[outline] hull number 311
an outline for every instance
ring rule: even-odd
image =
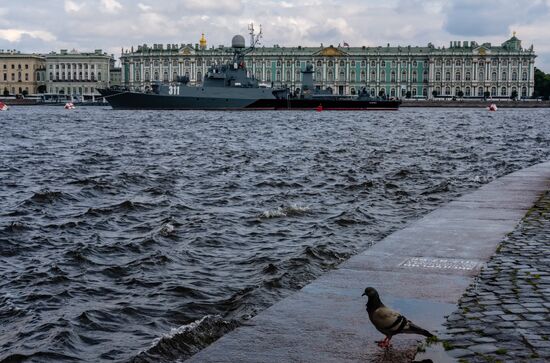
[[[169,95],[178,95],[180,94],[180,90],[179,86],[169,86]]]

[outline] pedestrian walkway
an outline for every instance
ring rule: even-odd
[[[451,356],[470,362],[550,362],[550,192],[547,192],[528,213],[517,229],[500,244],[495,255],[460,300],[458,309],[447,318],[447,332],[438,338],[445,340],[445,346]]]
[[[362,253],[341,264],[337,270],[329,272],[294,294],[260,313],[247,324],[227,334],[207,348],[190,358],[190,362],[352,362],[408,361],[422,337],[401,335],[392,338],[393,348],[385,356],[374,342],[383,337],[370,324],[365,308],[366,300],[361,295],[366,286],[376,287],[383,301],[428,330],[441,331],[446,320],[456,309],[456,304],[484,265],[507,235],[515,230],[518,223],[544,192],[550,190],[550,161],[505,176],[432,212],[405,228],[392,234]]]

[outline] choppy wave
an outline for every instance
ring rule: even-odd
[[[550,120],[546,110],[504,110],[489,116],[484,110],[404,109],[396,113],[322,113],[290,112],[242,113],[194,112],[115,112],[101,108],[79,109],[78,117],[55,108],[16,108],[0,118],[0,259],[2,275],[0,286],[0,360],[70,362],[77,359],[88,362],[104,361],[169,362],[185,358],[356,253],[445,202],[498,177],[550,157]]]
[[[298,204],[293,204],[288,206],[282,207],[278,207],[274,209],[265,211],[260,214],[260,218],[268,219],[272,218],[287,217],[299,216],[304,215],[310,212],[310,208],[306,206],[296,205]]]

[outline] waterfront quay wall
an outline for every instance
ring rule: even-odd
[[[446,108],[487,108],[489,105],[494,103],[499,108],[550,108],[550,101],[514,101],[508,100],[504,101],[500,100],[486,100],[464,101],[458,100],[454,101],[450,100],[410,100],[404,99],[402,102],[401,107],[423,107]]]
[[[366,299],[360,295],[366,286],[373,286],[378,290],[383,301],[428,330],[441,332],[447,316],[455,310],[457,302],[487,261],[495,252],[500,242],[510,233],[544,192],[550,189],[550,162],[545,162],[507,175],[447,204],[385,238],[368,249],[341,264],[338,269],[327,273],[292,295],[275,304],[189,359],[188,362],[341,362],[406,361],[422,338],[414,335],[394,336],[392,349],[385,355],[375,342],[384,337],[370,324],[365,308]]]

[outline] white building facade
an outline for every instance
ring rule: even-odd
[[[76,98],[87,99],[99,96],[97,88],[106,88],[110,86],[110,71],[114,66],[115,61],[113,57],[99,50],[92,53],[82,53],[74,51],[61,50],[60,53],[53,52],[45,55],[46,63],[46,85],[48,93],[72,95]]]

